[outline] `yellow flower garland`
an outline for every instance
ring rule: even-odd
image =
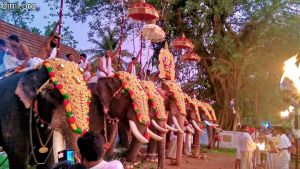
[[[175,99],[177,108],[178,108],[180,114],[186,116],[186,109],[185,100],[185,96],[181,89],[180,85],[173,81],[168,80],[164,80],[166,81],[163,81],[163,85],[166,86],[167,90],[171,93],[172,93],[172,94]]]
[[[47,69],[51,81],[60,92],[64,99],[64,103],[66,112],[70,125],[74,132],[79,134],[83,134],[89,130],[89,106],[90,102],[91,94],[87,87],[86,83],[84,82],[82,73],[79,67],[76,63],[63,60],[63,59],[56,58],[54,59],[48,60],[44,62],[44,65]]]
[[[127,72],[121,71],[120,71],[116,73],[116,77],[117,77],[121,80],[122,84],[122,88],[126,90],[130,96],[132,100],[132,104],[134,109],[136,113],[136,116],[138,120],[142,125],[149,126],[150,124],[150,118],[148,112],[149,112],[148,103],[148,99],[147,95],[144,91],[137,78],[137,77]]]
[[[151,102],[151,106],[154,108],[155,112],[155,116],[161,121],[166,122],[167,120],[167,115],[165,110],[164,99],[158,92],[154,83],[150,81],[141,81],[140,83],[144,90],[147,94],[148,98]]]

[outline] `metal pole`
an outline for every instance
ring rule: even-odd
[[[62,22],[62,18],[63,6],[63,0],[61,0],[60,9],[59,16],[60,20],[59,29],[58,35],[59,33],[58,38],[57,52],[57,56],[55,57],[59,57],[60,49],[61,35]]]
[[[298,165],[298,161],[299,157],[298,159],[299,149],[299,141],[298,139],[300,138],[295,137],[296,150],[295,161],[295,169],[298,169],[299,163]],[[300,108],[299,107],[295,114],[295,129],[298,130],[299,128],[299,122],[298,124],[300,112]]]

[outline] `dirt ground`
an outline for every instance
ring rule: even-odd
[[[183,165],[179,166],[170,165],[170,160],[166,158],[166,169],[233,169],[234,167],[235,160],[235,156],[231,154],[225,153],[218,153],[210,152],[205,154],[207,157],[204,159],[197,159],[189,157],[185,155],[183,155],[183,159],[182,164]],[[140,164],[138,168],[141,169],[156,169],[156,164],[145,162],[141,164]]]

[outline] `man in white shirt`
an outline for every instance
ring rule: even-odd
[[[253,169],[253,153],[256,148],[256,144],[253,141],[249,133],[249,127],[245,125],[242,126],[242,131],[239,135],[238,140],[239,147],[241,158],[241,169]]]
[[[137,75],[136,72],[136,68],[137,58],[133,57],[131,62],[129,63],[128,67],[128,71],[131,75],[132,74],[136,76]]]
[[[274,146],[276,146],[276,154],[274,154],[275,169],[289,169],[290,154],[288,151],[288,148],[291,147],[291,143],[289,139],[284,132],[284,129],[281,127],[276,127],[275,129],[275,133],[280,135],[278,142],[278,144]]]
[[[105,77],[112,76],[113,74],[113,70],[114,72],[112,65],[112,60],[114,59],[114,55],[116,54],[112,54],[110,50],[106,50],[105,56],[101,57],[99,57],[98,62],[97,72],[96,73],[98,77]]]
[[[90,65],[88,59],[87,61],[87,57],[86,54],[82,53],[81,55],[80,53],[80,60],[81,58],[79,65],[79,67],[83,70],[84,74],[84,79],[87,79],[91,76],[90,71]]]
[[[120,161],[115,160],[113,161],[108,162],[103,160],[106,151],[104,148],[105,140],[104,142],[104,137],[100,134],[96,134],[92,132],[87,132],[82,136],[78,139],[77,143],[80,151],[82,165],[89,169],[124,169],[124,168]]]

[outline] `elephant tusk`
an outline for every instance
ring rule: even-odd
[[[166,133],[168,132],[168,130],[159,126],[156,122],[156,121],[152,119],[151,122],[154,127],[161,132]]]
[[[192,134],[194,134],[195,133],[193,129],[189,126],[186,126],[187,131]]]
[[[183,134],[184,132],[182,128],[180,127],[176,118],[177,117],[172,116],[172,119],[174,124],[178,130],[179,133]]]
[[[129,125],[132,133],[141,143],[145,143],[144,144],[149,142],[139,131],[135,123],[131,120],[129,120]]]
[[[151,138],[157,141],[162,141],[163,139],[163,137],[161,137],[154,133],[149,129],[147,127],[147,132],[148,132]]]
[[[215,127],[219,125],[211,123],[210,122],[205,120],[205,122],[204,120],[205,124],[207,124],[208,126]]]
[[[58,152],[63,151],[65,149],[64,146],[64,141],[62,133],[56,130],[54,130],[53,133],[53,154],[55,162],[56,163],[58,163]]]
[[[198,131],[202,133],[204,133],[204,131],[200,129],[200,128],[194,120],[191,121],[194,128]]]
[[[174,132],[178,132],[178,129],[172,127],[167,124],[165,124],[165,127],[169,130]]]

